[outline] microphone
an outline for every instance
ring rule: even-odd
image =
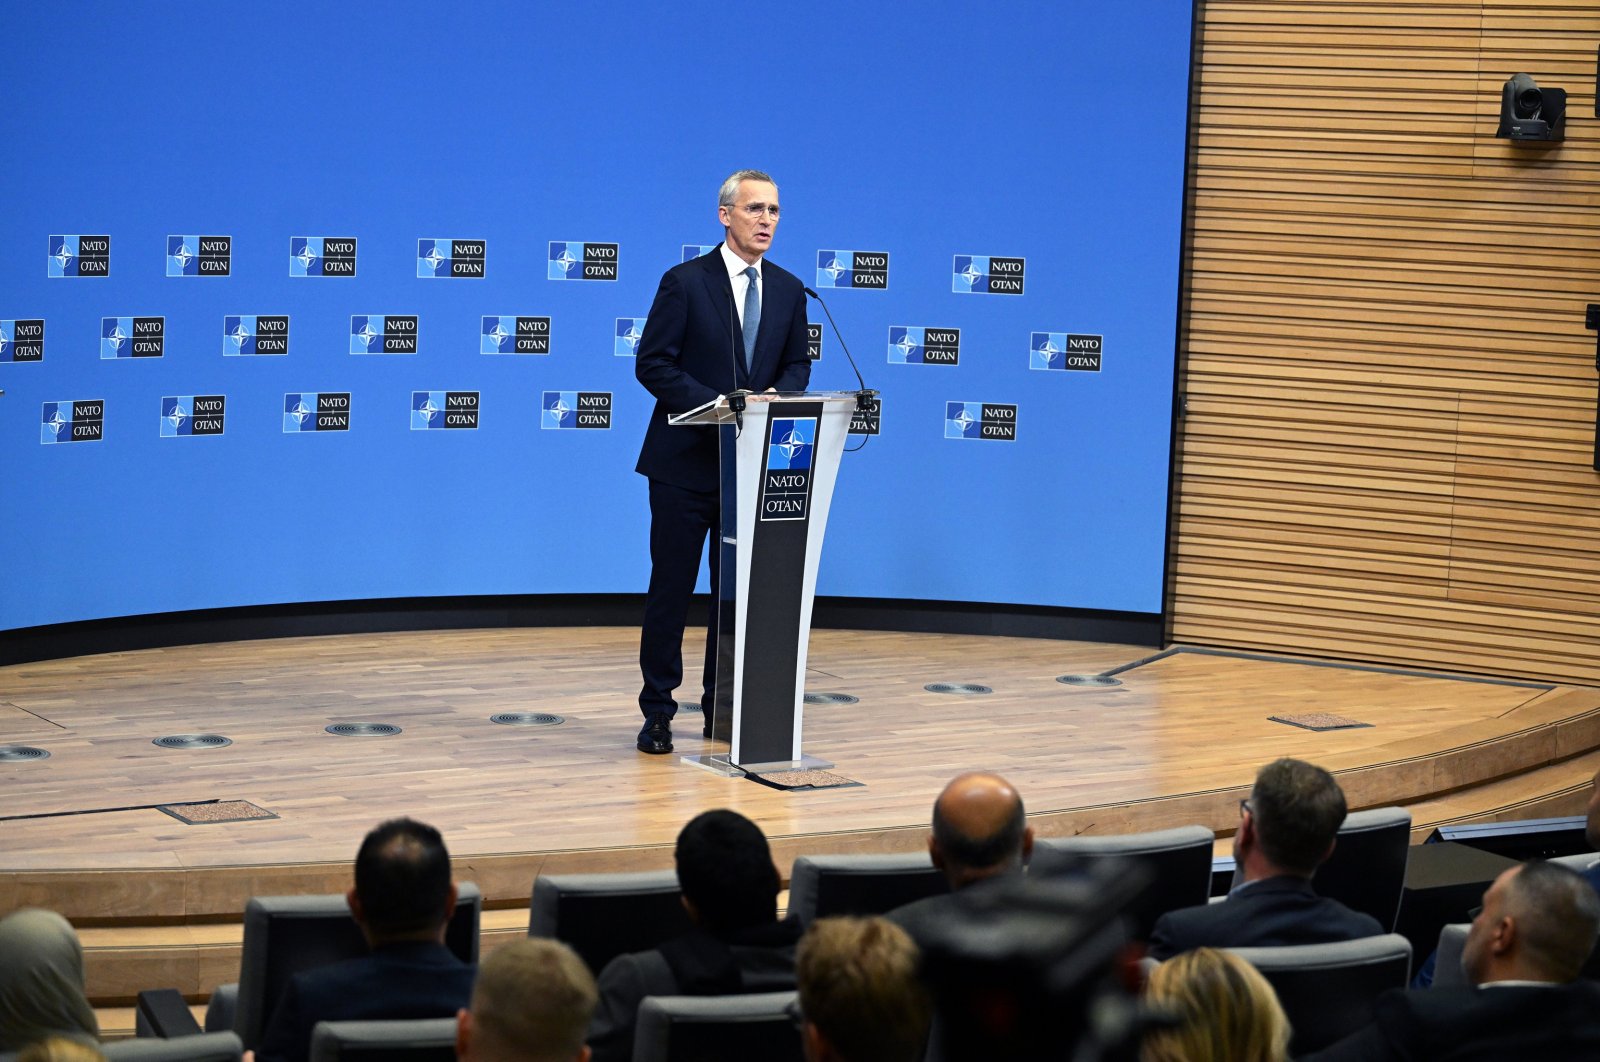
[[[857,410],[864,412],[870,409],[871,401],[879,395],[879,391],[867,389],[860,372],[825,302],[813,288],[803,286],[803,291],[822,306],[832,329],[858,380]]]
[[[735,344],[742,341],[742,335],[736,337],[736,330],[735,326],[739,319],[737,305],[730,287],[727,292],[730,304],[730,366],[731,380],[735,387],[724,396],[728,399],[730,409],[734,412],[737,433],[742,433],[742,414],[746,407],[746,396],[752,393],[747,389],[739,387],[737,350]]]

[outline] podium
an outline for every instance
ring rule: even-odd
[[[711,588],[719,610],[716,690],[710,727],[713,739],[730,742],[729,753],[681,760],[722,774],[832,766],[802,753],[804,681],[817,570],[834,485],[857,399],[857,392],[776,392],[746,397],[742,413],[736,412],[727,397],[667,419],[675,426],[715,426],[719,434],[721,515],[719,584]]]

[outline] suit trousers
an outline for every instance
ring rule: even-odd
[[[651,573],[641,634],[639,662],[643,679],[639,702],[646,730],[660,716],[669,721],[677,710],[673,694],[683,679],[683,636],[690,599],[694,590],[708,533],[713,543],[710,552],[711,602],[707,617],[708,635],[704,660],[702,705],[708,705],[714,694],[718,620],[718,584],[720,563],[720,492],[699,492],[651,479],[649,483]]]

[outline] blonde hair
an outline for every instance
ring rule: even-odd
[[[798,1000],[806,1021],[816,1026],[841,1058],[879,1062],[912,1062],[923,1057],[930,1017],[930,1002],[918,976],[919,953],[915,944],[902,928],[881,917],[828,917],[815,921],[799,943],[796,965]]]
[[[1143,1046],[1142,1062],[1285,1062],[1290,1034],[1289,1023],[1271,985],[1255,968],[1231,953],[1208,947],[1180,954],[1154,968],[1146,989],[1146,1001],[1172,1011],[1181,1025],[1149,1034]]]
[[[596,982],[583,962],[567,945],[553,939],[525,938],[497,947],[480,965],[470,1006],[475,1057],[519,1057],[533,1059],[571,1059],[581,1051],[597,999]]]
[[[23,1049],[17,1057],[17,1062],[105,1062],[106,1056],[97,1048],[67,1037],[53,1036],[34,1043]]]

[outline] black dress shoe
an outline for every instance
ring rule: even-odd
[[[637,743],[638,750],[645,753],[655,755],[669,754],[673,752],[670,728],[665,722],[656,722],[648,727],[639,737]]]

